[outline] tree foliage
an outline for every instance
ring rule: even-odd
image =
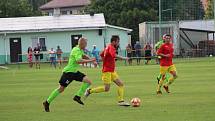
[[[214,17],[214,6],[213,8],[214,5],[213,0],[207,0],[208,4],[205,14],[205,17],[203,18],[208,19],[213,19]]]
[[[132,35],[132,39],[133,41],[137,41],[139,38],[138,32],[139,28],[139,23],[146,21],[154,21],[158,19],[157,12],[158,4],[157,0],[92,0],[91,5],[87,7],[87,11],[92,11],[96,13],[104,13],[106,20],[107,23],[110,24],[124,27],[133,29]]]
[[[41,11],[39,9],[40,6],[50,1],[51,0],[0,0],[0,16],[1,18],[6,17],[20,17],[33,16],[37,16],[42,15]]]
[[[87,11],[93,11],[96,13],[104,13],[106,19],[106,23],[116,25],[133,29],[132,35],[133,41],[134,41],[138,40],[139,36],[138,35],[139,26],[138,28],[139,23],[146,21],[157,21],[158,19],[158,11],[159,5],[158,0],[90,0],[93,1],[91,5],[87,7]],[[204,11],[203,6],[200,0],[161,0],[161,6],[162,10],[171,9],[171,11],[162,12],[162,21],[179,20],[194,20],[203,19],[204,15]],[[172,10],[172,14],[171,16],[171,12]]]

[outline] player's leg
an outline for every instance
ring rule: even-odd
[[[50,111],[49,108],[50,103],[61,93],[65,90],[66,87],[70,84],[72,80],[69,78],[67,77],[69,77],[67,73],[63,73],[61,77],[59,82],[60,86],[56,89],[52,91],[50,95],[48,97],[43,103],[44,108],[46,112],[49,112]]]
[[[88,89],[92,82],[86,75],[78,71],[78,72],[73,75],[74,79],[75,80],[81,82],[82,82],[82,84],[80,88],[75,95],[73,99],[75,101],[79,103],[80,104],[84,105],[84,104],[81,100],[81,98],[84,94],[87,89]]]
[[[177,75],[176,67],[173,65],[171,66],[170,66],[168,70],[169,72],[172,76],[170,77],[169,75],[169,78],[167,82],[164,86],[164,90],[165,89],[167,93],[170,93],[169,89],[169,85],[171,85],[178,76]]]
[[[53,90],[49,96],[48,96],[47,100],[43,102],[43,105],[46,112],[50,112],[49,107],[50,103],[61,93],[65,90],[65,87],[61,85],[57,88],[58,89]]]
[[[110,85],[112,81],[111,78],[111,73],[109,72],[104,72],[102,75],[102,80],[104,81],[104,85],[103,86],[99,86],[91,89],[88,89],[85,94],[85,97],[88,97],[90,94],[95,93],[108,92],[110,89]]]
[[[159,81],[157,88],[157,94],[162,94],[161,89],[162,86],[165,79],[165,76],[168,68],[166,67],[162,67],[161,65],[160,69],[160,73],[162,77],[161,78]]]
[[[158,85],[159,83],[160,79],[161,81],[162,75],[163,74],[159,74],[157,77]]]
[[[80,96],[79,97],[83,96],[84,92],[85,94],[86,89],[88,89],[92,83],[92,82],[86,75],[83,79],[83,82],[80,88],[76,94],[76,96]]]
[[[123,81],[119,79],[117,74],[115,73],[114,72],[113,77],[114,79],[115,77],[114,82],[118,87],[117,87],[118,101],[118,105],[121,106],[130,106],[130,104],[124,101],[124,86]]]

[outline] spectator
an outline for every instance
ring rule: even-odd
[[[141,46],[139,42],[140,41],[136,41],[136,43],[134,47],[135,48],[135,52],[137,59],[137,65],[141,64],[140,63],[141,55]]]
[[[145,52],[145,60],[146,60],[145,64],[149,64],[149,63],[151,59],[152,53],[151,55],[152,48],[150,44],[148,42],[145,46],[144,50]]]
[[[93,45],[93,49],[92,52],[93,58],[94,56],[98,65],[99,63],[99,51],[96,47],[96,45]]]
[[[56,53],[52,47],[51,50],[49,52],[50,62],[50,66],[54,66],[56,69]]]
[[[62,55],[63,53],[61,48],[59,47],[61,46],[57,46],[56,55],[57,53],[57,58],[58,64],[60,69],[62,65]]]
[[[39,46],[38,46],[34,48],[34,52],[35,62],[36,69],[40,69],[40,51]]]
[[[132,55],[132,47],[129,43],[126,48],[127,54],[128,59],[129,57],[128,61],[129,65],[132,65],[132,57],[131,59]]]
[[[32,63],[33,59],[33,51],[31,47],[29,47],[27,52],[27,56],[29,64],[29,67],[32,68],[33,66],[33,61]]]

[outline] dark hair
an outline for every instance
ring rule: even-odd
[[[31,47],[28,47],[28,52],[27,50],[28,53],[33,50],[32,49]]]
[[[120,39],[119,36],[114,35],[113,37],[112,35],[111,42],[111,44],[114,40],[115,42]]]
[[[170,37],[172,36],[169,34],[164,35]]]

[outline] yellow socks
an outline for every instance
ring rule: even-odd
[[[124,101],[124,87],[122,86],[118,86],[117,89],[118,97],[118,101]],[[90,91],[90,93],[98,93],[105,92],[105,87],[103,86],[98,86],[100,87],[92,88]]]
[[[124,87],[122,86],[118,86],[117,90],[118,94],[118,101],[124,101]]]
[[[103,86],[98,86],[100,87],[92,88],[90,91],[90,93],[98,93],[105,92],[105,87]]]

